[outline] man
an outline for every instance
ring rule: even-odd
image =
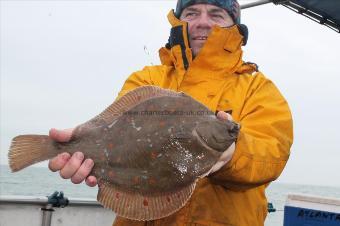
[[[218,118],[222,120],[232,119],[226,112],[230,113],[235,121],[241,124],[241,130],[232,157],[226,161],[223,167],[199,181],[193,195],[187,204],[171,216],[150,222],[139,222],[117,217],[114,226],[155,225],[169,226],[186,225],[200,225],[219,226],[223,225],[244,226],[252,226],[263,225],[267,211],[267,201],[265,195],[265,188],[280,175],[288,159],[293,137],[291,116],[288,105],[285,100],[272,82],[264,77],[253,64],[249,64],[242,61],[242,54],[241,45],[246,43],[247,33],[244,25],[240,25],[239,5],[236,0],[179,0],[177,5],[176,12],[170,11],[168,18],[172,26],[169,42],[166,47],[160,49],[160,58],[163,65],[147,67],[140,71],[133,73],[126,81],[118,97],[133,89],[144,85],[154,85],[178,91],[183,91],[218,113]],[[60,170],[62,178],[71,178],[72,182],[79,183],[86,179],[86,183],[90,186],[96,185],[96,178],[88,176],[93,165],[93,161],[89,159],[84,160],[84,155],[80,152],[72,156],[65,153],[51,160],[49,166],[52,171]],[[61,131],[51,129],[50,136],[60,142],[69,140],[73,129]]]

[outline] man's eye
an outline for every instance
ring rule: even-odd
[[[215,18],[218,18],[223,19],[225,18],[221,15],[219,14],[218,14],[211,15]]]
[[[192,17],[196,15],[196,13],[188,13],[187,12],[186,17]]]

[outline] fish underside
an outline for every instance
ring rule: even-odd
[[[23,135],[15,137],[12,141],[9,153],[9,163],[11,170],[15,172],[33,164],[52,158],[60,153],[67,152],[71,154],[81,150],[86,157],[94,160],[94,167],[90,174],[97,178],[99,187],[97,199],[104,207],[112,209],[118,215],[129,219],[146,221],[162,218],[170,215],[184,206],[192,194],[197,180],[208,173],[217,162],[222,154],[235,141],[239,131],[239,126],[233,122],[223,122],[217,119],[209,109],[186,94],[172,91],[153,86],[143,86],[127,93],[100,114],[91,120],[79,126],[75,129],[69,142],[62,143],[53,141],[47,135]]]

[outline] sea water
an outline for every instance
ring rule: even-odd
[[[58,173],[54,173],[43,167],[30,167],[16,173],[11,173],[8,166],[0,166],[0,195],[40,196],[49,196],[55,191],[63,191],[66,197],[79,198],[96,199],[97,191],[97,187],[90,188],[83,183],[78,185],[72,184],[69,180],[65,180],[60,177]],[[268,202],[272,202],[277,212],[269,213],[264,226],[279,226],[283,225],[283,214],[284,204],[288,194],[295,193],[328,197],[340,198],[340,187],[334,187],[314,186],[306,185],[284,184],[273,182],[267,189],[267,194]]]

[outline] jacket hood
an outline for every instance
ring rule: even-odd
[[[187,22],[181,21],[174,15],[174,11],[172,9],[168,15],[168,19],[172,27],[171,30],[169,40],[165,47],[161,48],[159,52],[161,61],[163,65],[174,66],[179,71],[184,73],[189,67],[194,66],[199,68],[225,72],[229,74],[235,72],[240,73],[249,72],[253,72],[257,70],[256,66],[253,64],[249,64],[242,61],[242,55],[243,53],[241,48],[243,41],[243,37],[240,32],[238,25],[227,28],[223,28],[215,25],[208,37],[206,42],[196,57],[193,58],[188,37],[188,26]]]

